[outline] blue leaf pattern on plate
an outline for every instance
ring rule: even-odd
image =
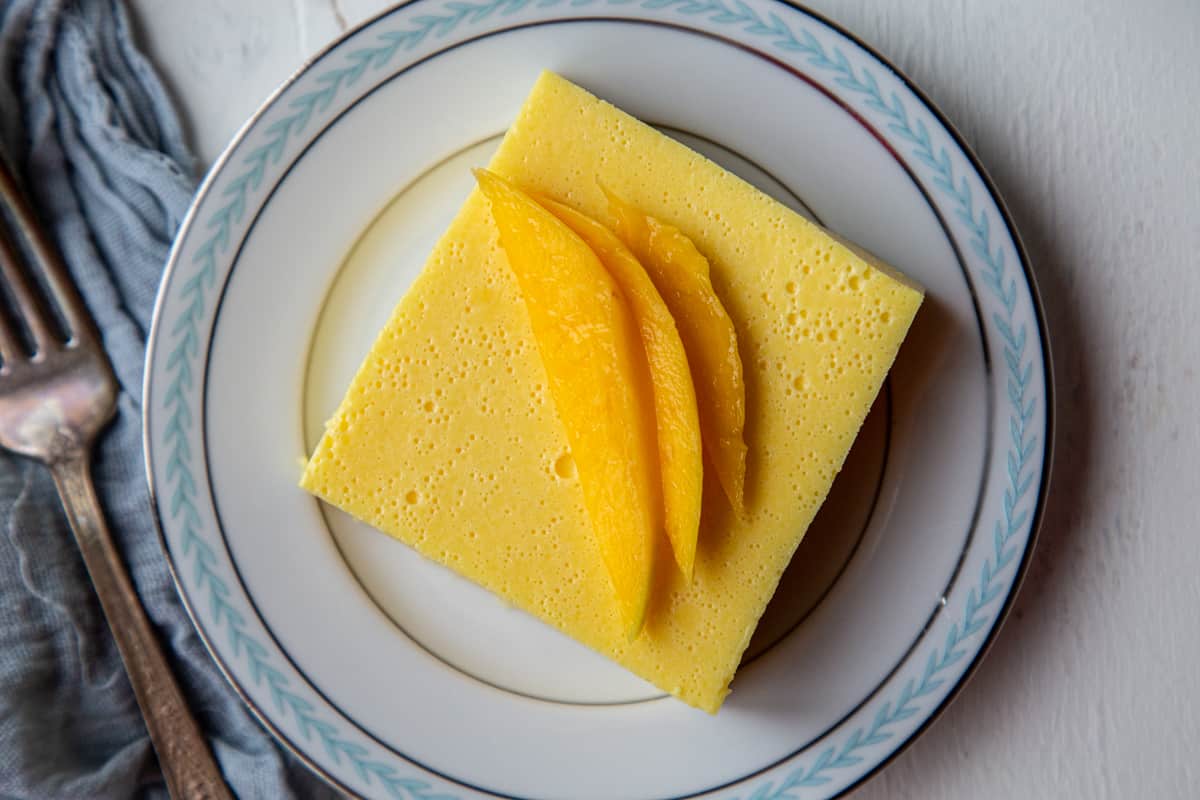
[[[941,648],[932,651],[921,673],[907,678],[898,695],[881,706],[870,725],[852,728],[840,744],[829,745],[778,782],[764,781],[745,800],[798,800],[797,790],[829,784],[832,774],[862,764],[862,751],[893,739],[897,724],[913,717],[945,682],[944,672],[969,654],[963,642],[991,627],[991,606],[1005,594],[1002,577],[1022,550],[1011,542],[1031,518],[1030,493],[1038,476],[1030,467],[1040,441],[1028,431],[1042,399],[1029,396],[1034,363],[1026,354],[1027,328],[1016,321],[1017,282],[1007,274],[1004,250],[991,243],[991,220],[985,211],[976,209],[969,180],[956,177],[947,147],[936,144],[924,120],[910,112],[896,92],[885,97],[870,69],[854,66],[840,47],[825,48],[810,30],[789,24],[774,13],[761,14],[741,0],[495,0],[478,3],[449,0],[436,12],[413,17],[408,27],[378,34],[376,46],[353,50],[314,80],[318,87],[288,102],[286,115],[263,129],[264,141],[242,158],[240,170],[221,193],[226,202],[202,224],[207,236],[193,253],[192,274],[178,289],[184,310],[172,323],[167,368],[171,378],[165,398],[169,515],[180,524],[179,551],[187,568],[184,577],[207,602],[207,609],[196,607],[214,630],[223,630],[234,656],[245,660],[254,685],[266,689],[277,712],[294,723],[290,734],[307,743],[318,743],[333,764],[329,771],[336,777],[382,787],[397,800],[455,800],[423,780],[403,777],[371,750],[345,736],[293,687],[289,677],[273,665],[270,651],[248,632],[246,620],[231,602],[226,578],[218,573],[218,556],[200,534],[201,518],[196,502],[196,455],[188,444],[194,421],[186,396],[193,387],[201,333],[198,326],[215,283],[218,257],[231,251],[233,228],[244,220],[248,197],[262,189],[267,169],[279,165],[289,140],[304,131],[314,117],[327,111],[340,92],[358,82],[367,71],[385,69],[397,54],[497,15],[510,16],[528,7],[632,6],[666,16],[703,17],[711,23],[736,27],[782,51],[801,55],[812,69],[832,74],[834,83],[857,97],[924,167],[932,184],[953,201],[957,217],[971,232],[970,248],[985,264],[980,278],[997,305],[991,317],[1003,341],[1010,438],[1002,515],[994,523],[993,548],[968,594],[962,619],[951,625]]]

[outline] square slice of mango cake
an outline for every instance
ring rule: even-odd
[[[489,590],[691,705],[715,713],[722,703],[756,625],[855,439],[923,299],[923,291],[901,274],[827,232],[700,155],[553,73],[542,74],[492,160],[371,348],[307,464],[302,487]]]

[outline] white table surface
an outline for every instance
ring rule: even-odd
[[[811,5],[871,43],[928,93],[976,150],[1012,210],[1041,283],[1056,361],[1059,426],[1053,488],[1036,558],[1012,616],[977,675],[939,722],[903,756],[855,795],[856,799],[1200,798],[1200,402],[1200,338],[1187,324],[1200,318],[1200,8],[1196,0],[1097,0],[974,2],[963,0],[813,0]],[[272,89],[338,33],[389,5],[381,0],[134,0],[142,41],[162,69],[179,102],[205,167]]]

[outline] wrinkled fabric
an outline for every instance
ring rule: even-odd
[[[110,527],[152,623],[233,791],[241,798],[337,796],[277,746],[224,681],[190,623],[173,586],[153,522],[143,466],[140,419],[143,360],[155,294],[171,240],[195,189],[194,167],[174,109],[152,67],[133,45],[127,12],[117,0],[0,0],[0,152],[26,187],[44,225],[56,242],[100,329],[121,388],[117,417],[98,443],[93,472]],[[0,452],[0,798],[165,798],[167,793],[136,702],[46,470],[37,465]]]

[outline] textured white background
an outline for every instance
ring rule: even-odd
[[[1197,401],[1200,305],[1200,1],[1069,0],[1065,2],[936,0],[814,0],[811,5],[875,46],[926,91],[972,144],[1010,206],[1040,278],[1056,356],[1059,426],[1054,484],[1039,550],[1014,613],[973,682],[937,725],[887,770],[855,795],[856,800],[1087,798],[1200,799],[1200,405]],[[338,33],[389,5],[379,0],[134,0],[143,42],[167,76],[205,167],[272,89]]]

